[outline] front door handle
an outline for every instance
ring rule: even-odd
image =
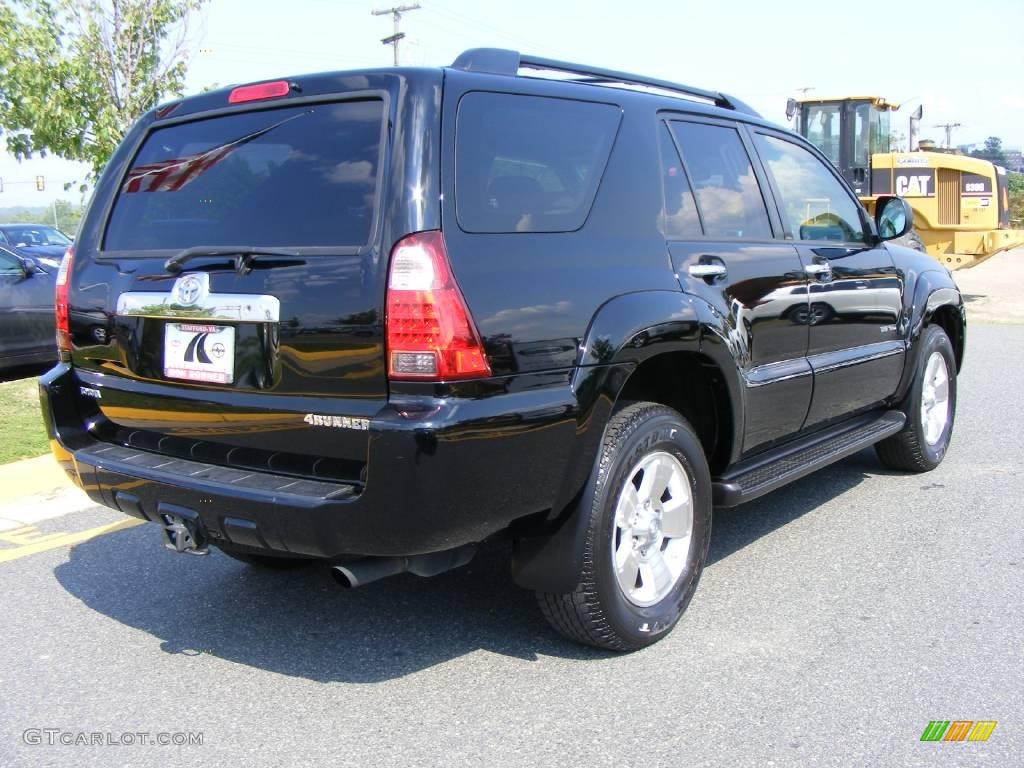
[[[725,266],[720,264],[702,264],[689,265],[688,272],[691,277],[700,278],[713,278],[722,277],[727,274],[727,270]]]

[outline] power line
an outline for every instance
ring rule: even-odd
[[[394,66],[399,66],[399,43],[405,34],[400,31],[399,27],[402,14],[422,8],[417,2],[416,4],[397,6],[386,9],[377,9],[370,12],[373,16],[392,15],[394,23],[394,34],[381,40],[382,43],[386,45],[390,44],[393,48],[394,62]]]

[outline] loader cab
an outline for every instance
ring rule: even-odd
[[[787,106],[787,118],[796,119],[796,131],[816,146],[837,167],[859,196],[870,196],[870,162],[872,154],[887,153],[891,151],[891,112],[899,108],[882,98],[865,96],[837,99],[790,100]]]

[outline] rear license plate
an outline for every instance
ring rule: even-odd
[[[167,323],[165,327],[164,352],[164,376],[168,378],[225,384],[232,383],[234,370],[235,327],[198,323]]]

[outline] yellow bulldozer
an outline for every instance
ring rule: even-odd
[[[876,196],[896,194],[907,199],[914,211],[914,230],[904,243],[933,255],[952,269],[972,267],[998,252],[1024,244],[1024,230],[1011,228],[1007,171],[989,162],[950,151],[934,149],[933,143],[918,140],[922,108],[910,116],[909,152],[893,151],[891,144],[891,119],[900,106],[875,95],[832,99],[789,99],[786,117],[796,121],[795,130],[819,148],[841,172],[873,215]]]

